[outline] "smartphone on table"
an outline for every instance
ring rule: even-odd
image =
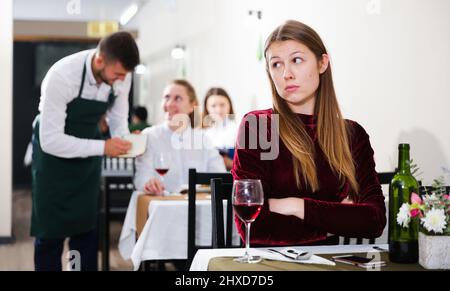
[[[386,266],[386,262],[382,261],[374,260],[371,258],[361,256],[353,255],[342,255],[338,256],[333,256],[332,259],[333,261],[352,265],[368,269],[368,268],[372,268],[377,267]]]

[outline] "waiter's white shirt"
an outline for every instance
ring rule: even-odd
[[[160,178],[153,165],[153,154],[159,152],[169,152],[171,157],[171,162],[169,170],[164,177],[164,185],[166,190],[170,192],[177,192],[184,186],[188,184],[188,173],[190,168],[195,168],[199,172],[227,172],[222,158],[201,129],[193,129],[189,127],[181,134],[172,131],[169,127],[168,121],[162,124],[145,129],[142,133],[147,135],[147,145],[145,153],[136,159],[136,163],[135,186],[138,191],[143,191],[145,184],[152,178],[156,177]]]
[[[64,133],[67,106],[71,101],[77,97],[80,89],[83,69],[86,63],[86,73],[83,91],[81,97],[85,99],[107,102],[111,87],[105,83],[97,84],[93,74],[91,64],[96,49],[79,52],[66,57],[60,60],[51,67],[44,79],[41,88],[41,97],[39,106],[40,116],[40,141],[43,151],[52,155],[63,158],[73,158],[95,156],[102,156],[104,153],[104,141],[98,140],[81,139]],[[114,92],[117,97],[114,104],[107,112],[107,119],[110,129],[111,136],[121,136],[129,134],[128,123],[127,119],[129,110],[128,97],[131,85],[131,73],[128,73],[124,81],[117,80],[113,85]]]

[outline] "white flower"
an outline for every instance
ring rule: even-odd
[[[446,218],[444,209],[435,209],[433,208],[425,214],[425,217],[421,219],[421,221],[424,226],[428,231],[432,231],[437,234],[438,233],[443,233],[443,231],[446,227]]]
[[[410,217],[409,204],[405,203],[404,202],[402,206],[401,206],[397,215],[397,223],[403,227],[406,228],[408,228],[411,216]]]

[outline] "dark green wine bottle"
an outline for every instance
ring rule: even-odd
[[[397,215],[401,206],[405,203],[410,203],[411,195],[412,192],[418,193],[419,188],[418,183],[411,173],[410,166],[410,148],[409,144],[399,144],[399,159],[398,170],[391,181],[389,191],[389,258],[391,262],[402,263],[416,263],[418,260],[418,229],[419,225],[417,220],[411,220],[407,229],[397,223]]]

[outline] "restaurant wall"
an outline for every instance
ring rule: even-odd
[[[0,41],[1,45],[0,54],[0,117],[0,136],[3,140],[0,143],[0,241],[11,237],[12,201],[12,110],[12,41],[13,29],[12,0],[3,0],[1,5],[0,14]]]
[[[441,167],[450,167],[450,132],[447,128],[448,123],[447,112],[450,107],[450,75],[448,71],[450,64],[450,1],[444,0],[257,0],[208,0],[172,1],[155,0],[148,3],[140,12],[138,17],[140,38],[139,43],[144,61],[148,67],[147,73],[141,76],[139,102],[149,107],[153,124],[162,120],[160,101],[164,85],[173,78],[183,76],[193,83],[201,100],[210,86],[224,86],[231,95],[238,115],[257,109],[271,107],[271,97],[264,62],[258,59],[258,48],[272,30],[287,19],[299,20],[311,26],[320,34],[327,46],[331,59],[335,85],[343,113],[348,118],[358,121],[366,130],[370,136],[378,171],[393,171],[397,163],[397,145],[403,141],[412,144],[411,156],[421,169],[421,178],[426,184],[443,173]],[[173,60],[170,56],[171,49],[177,44],[185,45],[187,53],[184,61]],[[249,16],[249,10],[262,10],[262,19],[258,21],[255,15]]]

